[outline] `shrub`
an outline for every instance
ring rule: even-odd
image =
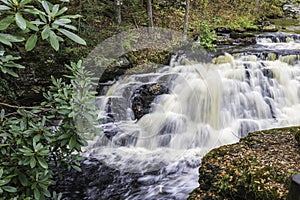
[[[93,121],[96,117],[93,111],[93,101],[94,93],[90,91],[94,85],[91,78],[89,78],[91,74],[81,66],[81,60],[77,63],[72,63],[68,68],[72,71],[73,75],[68,77],[71,79],[70,84],[64,83],[61,78],[57,80],[52,77],[53,85],[45,95],[46,101],[39,106],[33,107],[20,107],[15,112],[6,114],[3,108],[0,115],[0,196],[4,199],[44,199],[51,196],[48,186],[55,183],[53,179],[53,169],[59,167],[65,166],[69,169],[73,168],[80,171],[81,147],[87,144],[87,136],[85,133],[94,131]],[[5,104],[1,104],[13,108],[15,107]],[[54,192],[52,196],[57,196]]]

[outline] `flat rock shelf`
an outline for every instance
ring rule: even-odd
[[[199,170],[199,182],[200,186],[193,191],[189,196],[189,200],[196,199],[209,200],[240,199],[263,199],[261,200],[287,199],[289,187],[291,180],[291,176],[300,173],[300,147],[298,142],[295,138],[300,132],[300,127],[288,127],[290,128],[275,129],[253,132],[236,144],[222,146],[209,152],[203,159],[201,168]]]

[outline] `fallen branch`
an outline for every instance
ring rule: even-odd
[[[52,109],[48,108],[36,107],[25,106],[21,106],[13,105],[1,102],[0,101],[0,106],[3,106],[11,108],[20,109],[31,109],[29,110],[35,109],[39,109],[43,111],[48,111]]]

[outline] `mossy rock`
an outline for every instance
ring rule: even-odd
[[[286,199],[289,191],[290,179],[291,176],[300,172],[299,160],[300,158],[299,149],[300,127],[288,127],[290,128],[275,129],[253,132],[235,144],[223,146],[213,150],[206,155],[202,160],[202,164],[199,171],[199,182],[200,186],[191,193],[189,199],[241,199],[245,200],[249,199],[266,200],[271,200],[276,199],[281,200]]]

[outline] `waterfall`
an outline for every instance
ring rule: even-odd
[[[103,133],[89,148],[87,154],[97,158],[107,165],[119,171],[126,177],[135,174],[134,186],[121,196],[125,199],[185,199],[189,193],[197,186],[197,169],[203,156],[210,150],[218,146],[237,142],[250,132],[263,129],[296,125],[300,125],[300,115],[296,112],[300,110],[300,65],[297,58],[293,62],[278,56],[274,59],[262,59],[253,53],[233,55],[227,53],[214,59],[214,63],[199,63],[189,65],[171,64],[160,69],[156,73],[140,74],[124,76],[117,81],[112,87],[108,88],[106,95],[98,97],[99,111],[99,118],[103,118],[104,122],[100,125],[103,129]],[[162,83],[168,87],[168,93],[157,96],[151,104],[151,112],[136,121],[132,108],[132,96],[139,87],[151,83]],[[294,45],[299,45],[299,36],[278,36],[261,35],[256,38],[259,45],[269,49],[276,48],[282,50],[294,48]]]

